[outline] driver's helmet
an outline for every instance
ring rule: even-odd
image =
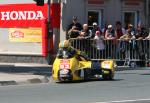
[[[69,41],[70,40],[63,40],[65,41],[61,41],[59,44],[59,48],[69,48],[71,45]]]

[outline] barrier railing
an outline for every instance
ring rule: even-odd
[[[121,40],[102,40],[97,42],[96,40],[90,39],[70,39],[71,43],[72,46],[77,49],[86,53],[90,59],[95,59],[99,60],[108,59],[115,59],[117,61],[128,61],[126,60],[133,61],[145,61],[150,60],[150,40],[131,40],[127,41]]]

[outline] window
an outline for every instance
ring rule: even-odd
[[[101,25],[101,17],[102,19],[101,15],[101,11],[95,10],[91,10],[89,11],[88,12],[88,24],[90,28],[92,27],[93,23],[94,22],[96,22],[100,27]]]
[[[134,27],[137,26],[137,22],[139,21],[137,21],[139,17],[138,18],[138,13],[135,11],[124,11],[123,14],[123,23],[126,28],[128,25],[128,24],[132,24]]]

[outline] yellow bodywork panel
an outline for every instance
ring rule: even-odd
[[[90,64],[90,62],[86,62],[80,61],[82,62],[78,61],[75,57],[68,59],[60,59],[56,58],[53,65],[53,70],[52,68],[53,72],[52,76],[54,80],[58,80],[58,73],[59,69],[62,69],[60,68],[61,62],[61,61],[65,61],[68,63],[65,63],[69,65],[69,68],[72,72],[73,76],[73,80],[82,80],[83,78],[78,77],[75,73],[76,70],[79,70],[83,68],[84,67],[90,67],[91,62]]]
[[[114,69],[114,61],[112,60],[106,60],[101,62],[101,67],[104,69],[108,69],[112,71],[112,72],[116,71]]]

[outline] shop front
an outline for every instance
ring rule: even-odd
[[[60,32],[64,33],[66,32],[62,32],[63,31],[66,31],[66,28],[69,23],[71,23],[72,16],[77,16],[79,21],[81,24],[86,23],[88,23],[89,27],[91,27],[93,22],[97,22],[102,29],[106,23],[111,24],[115,26],[116,21],[121,21],[124,27],[126,27],[129,23],[133,25],[135,26],[133,27],[137,27],[138,24],[142,24],[142,25],[146,26],[147,22],[147,20],[145,12],[146,1],[144,0],[66,0],[66,3],[63,3],[62,6],[63,11],[62,12],[62,25],[61,23],[62,29],[61,27],[62,31]],[[64,34],[62,37],[63,38]]]

